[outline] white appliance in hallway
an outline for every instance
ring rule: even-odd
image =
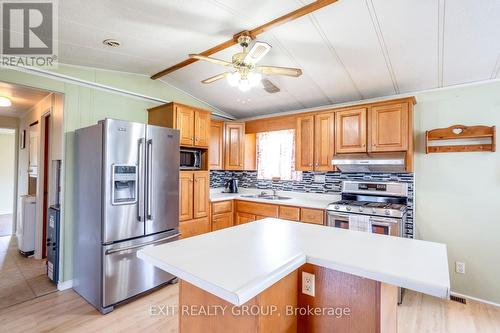
[[[21,254],[25,256],[29,256],[34,254],[35,246],[35,234],[36,212],[36,196],[26,195],[21,196],[21,215],[17,222],[17,229],[16,234],[18,242],[18,248]]]
[[[90,303],[103,313],[108,313],[117,304],[174,279],[174,276],[147,263],[137,257],[135,252],[144,247],[170,242],[179,238],[179,173],[180,161],[179,144],[179,130],[111,119],[106,119],[95,125],[77,130],[75,138],[75,180],[76,212],[75,216],[74,267],[73,288]]]

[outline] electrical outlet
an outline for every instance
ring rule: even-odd
[[[302,272],[302,293],[308,295],[315,297],[315,275],[310,273],[304,272]]]
[[[463,274],[465,274],[465,263],[461,262],[457,262],[459,261],[455,262],[455,269],[456,273]]]

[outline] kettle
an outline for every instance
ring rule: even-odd
[[[228,193],[238,193],[238,180],[236,179],[230,179],[226,184],[226,188],[225,192]]]

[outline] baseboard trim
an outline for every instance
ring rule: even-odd
[[[57,288],[59,291],[68,290],[66,289],[71,289],[73,286],[73,280],[68,280],[66,281],[60,282],[57,284]]]
[[[500,304],[498,303],[493,302],[470,296],[459,293],[452,291],[451,290],[451,294],[458,297],[463,297],[463,298],[472,300],[486,304],[498,307],[500,307]]]

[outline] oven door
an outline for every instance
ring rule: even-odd
[[[397,236],[401,236],[401,222],[399,219],[374,216],[371,216],[370,219],[372,226],[372,233],[382,234],[386,235]],[[327,226],[336,227],[338,228],[349,229],[349,216],[354,214],[345,213],[337,212],[330,212],[329,210],[327,218]]]

